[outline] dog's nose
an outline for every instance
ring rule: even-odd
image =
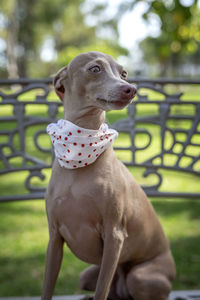
[[[122,88],[122,94],[123,98],[127,99],[131,99],[135,96],[137,91],[135,87],[131,85],[124,85]]]

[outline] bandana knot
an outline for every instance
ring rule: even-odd
[[[61,167],[72,169],[83,167],[93,163],[113,142],[117,138],[118,134],[116,130],[108,128],[108,125],[104,123],[100,126],[99,130],[94,130],[82,128],[76,125],[69,121],[61,119],[56,123],[52,123],[47,126],[47,132],[50,136],[52,143],[54,147],[55,154]]]

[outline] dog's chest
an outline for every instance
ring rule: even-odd
[[[56,218],[58,222],[59,231],[62,236],[73,253],[82,260],[91,263],[95,264],[99,263],[102,255],[102,222],[101,217],[98,211],[92,203],[86,199],[78,199],[74,198],[68,199],[64,198],[57,201],[56,210]],[[85,202],[80,203],[81,200]]]

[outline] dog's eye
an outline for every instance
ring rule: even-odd
[[[124,71],[121,73],[121,77],[125,79],[127,78],[127,73],[128,72]]]
[[[94,66],[89,69],[89,70],[94,73],[96,73],[100,72],[100,67],[98,66]]]

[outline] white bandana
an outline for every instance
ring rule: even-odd
[[[93,130],[82,128],[74,124],[69,121],[61,119],[56,123],[52,123],[47,126],[47,132],[50,136],[54,147],[55,154],[58,159],[60,166],[65,168],[72,169],[83,167],[93,163],[113,142],[118,136],[118,132],[113,129],[109,129],[107,124],[103,123],[99,129],[100,130]]]

